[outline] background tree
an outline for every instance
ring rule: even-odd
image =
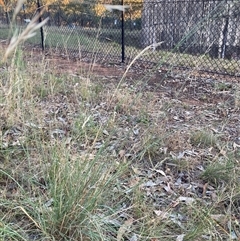
[[[11,23],[10,22],[10,19],[13,12],[13,10],[16,4],[16,1],[14,0],[0,0],[0,6],[2,7],[5,14],[5,16],[7,24]]]

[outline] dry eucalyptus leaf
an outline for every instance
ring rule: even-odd
[[[132,169],[135,174],[140,175],[142,174],[140,170],[139,169],[132,166]]]
[[[164,171],[160,170],[152,169],[154,171],[161,174],[161,175],[166,177],[166,175]]]
[[[109,134],[107,130],[103,130],[103,134],[109,136]]]
[[[161,219],[165,219],[169,217],[169,214],[166,212],[159,210],[154,210],[154,212],[157,216],[163,218]]]
[[[120,150],[118,154],[120,158],[123,158],[125,154],[125,150]]]
[[[186,203],[187,205],[191,205],[195,200],[194,198],[188,197],[181,197],[183,196],[180,197],[177,199],[178,201]]]
[[[151,180],[149,181],[148,181],[142,184],[144,185],[141,186],[146,187],[153,187],[157,185],[156,183]]]
[[[233,145],[234,150],[238,148],[240,148],[240,145],[239,145],[234,142]]]
[[[130,239],[128,240],[131,241],[138,241],[138,238],[136,234],[134,233]]]
[[[49,207],[53,204],[54,200],[53,198],[49,199],[44,205],[45,207]]]
[[[134,220],[132,219],[134,218],[129,218],[131,219],[126,220],[123,224],[119,229],[117,233],[117,241],[121,241],[124,234],[126,234],[129,230],[129,229],[131,226]]]
[[[183,240],[185,236],[185,234],[180,234],[182,235],[178,235],[176,239],[176,241],[183,241]]]

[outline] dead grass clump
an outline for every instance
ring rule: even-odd
[[[169,151],[177,152],[180,151],[184,151],[190,148],[190,146],[188,142],[188,138],[183,131],[177,131],[173,133],[169,135],[169,133],[166,137],[165,136],[164,145],[168,150]]]
[[[145,105],[142,103],[141,98],[135,91],[127,87],[123,87],[115,91],[113,98],[111,93],[110,94],[110,98],[112,97],[112,98],[113,99],[109,99],[109,102],[111,102],[111,106],[115,109],[116,112],[123,114],[132,114],[141,113],[142,110],[145,109]]]

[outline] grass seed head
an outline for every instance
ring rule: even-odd
[[[7,59],[14,51],[20,43],[25,41],[30,38],[36,35],[36,31],[45,25],[49,18],[44,19],[44,20],[39,23],[37,22],[42,14],[43,10],[41,12],[34,17],[23,31],[18,35],[16,30],[10,41],[10,43],[6,50],[3,58],[4,63]],[[15,16],[20,11],[19,6],[23,6],[21,5],[25,2],[23,0],[19,0],[17,4],[17,6],[14,12],[14,18]]]

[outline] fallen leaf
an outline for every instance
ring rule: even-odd
[[[227,218],[226,217],[226,216],[222,214],[213,214],[209,216],[214,220],[218,222],[222,221]]]
[[[133,187],[137,186],[139,184],[140,180],[140,178],[138,177],[134,178],[133,178],[128,182],[130,183],[128,183],[130,188]]]
[[[156,183],[151,180],[146,182],[141,186],[146,187],[152,187],[158,185]]]
[[[120,150],[118,154],[120,158],[124,157],[125,153],[125,150]]]
[[[137,234],[136,236],[135,232],[129,240],[130,241],[138,241]]]
[[[140,175],[142,174],[140,170],[139,172],[139,169],[132,166],[132,169],[135,174]]]
[[[166,212],[159,210],[154,210],[154,212],[157,216],[163,218],[161,219],[165,219],[169,217],[169,214]]]
[[[133,129],[134,136],[135,134],[136,136],[139,135],[139,129]]]
[[[151,169],[151,170],[161,174],[161,175],[166,177],[166,175],[164,171],[155,169]]]
[[[182,196],[177,199],[177,200],[181,202],[183,202],[189,205],[190,205],[196,200],[194,198],[188,197],[182,197]]]
[[[103,130],[103,134],[109,136],[109,134],[107,130]]]
[[[173,190],[171,188],[169,183],[166,183],[168,184],[163,187],[163,188],[166,192],[171,193],[173,193]]]
[[[223,227],[224,227],[228,225],[228,221],[229,221],[227,216],[223,214],[214,214],[210,215],[211,219],[215,221],[215,222]]]
[[[59,138],[60,138],[67,133],[66,132],[66,131],[59,129],[54,129],[56,130],[52,130],[50,133],[52,139]]]
[[[180,234],[182,235],[178,235],[176,239],[176,241],[183,241],[183,239],[185,236],[185,234]]]
[[[240,145],[239,145],[234,142],[233,145],[234,150],[238,148],[240,148]]]
[[[67,145],[69,145],[71,143],[72,139],[73,138],[70,137],[66,138],[65,143]]]
[[[117,241],[121,241],[123,236],[128,230],[132,224],[133,222],[133,218],[129,218],[131,219],[126,220],[123,224],[119,229],[117,233]]]
[[[44,205],[45,207],[49,207],[53,204],[54,200],[53,198],[49,199]]]
[[[225,150],[221,149],[220,152],[220,154],[224,156],[225,158],[227,153]]]
[[[202,194],[204,198],[206,196],[207,186],[208,188],[208,183],[205,183],[203,186],[203,191]]]

